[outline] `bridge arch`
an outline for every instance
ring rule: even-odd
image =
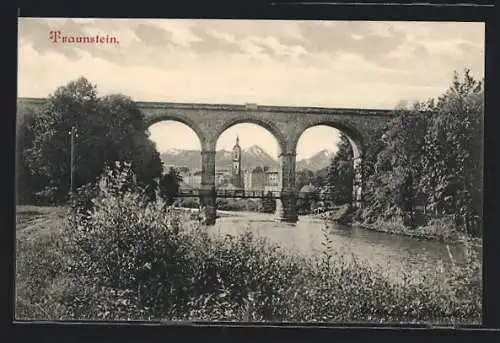
[[[228,120],[218,127],[214,134],[213,138],[214,142],[213,141],[214,146],[224,132],[234,126],[240,124],[254,124],[259,126],[265,129],[277,140],[279,149],[281,154],[287,150],[288,140],[287,138],[277,125],[272,121],[259,118],[236,118],[234,119]]]
[[[364,141],[362,133],[351,126],[344,123],[340,123],[333,120],[324,119],[306,124],[297,131],[297,135],[293,138],[292,143],[293,151],[296,151],[298,143],[300,139],[306,131],[312,128],[320,126],[328,126],[338,130],[344,134],[350,142],[353,153],[353,160],[354,174],[352,194],[353,205],[360,208],[362,204],[362,191],[363,187],[362,170],[362,166],[364,146]]]
[[[300,128],[297,133],[296,136],[291,139],[291,147],[293,151],[296,151],[298,143],[300,139],[306,131],[312,128],[319,126],[328,126],[338,130],[345,134],[349,140],[353,149],[354,159],[361,159],[364,149],[364,140],[362,134],[357,130],[348,125],[336,121],[328,120],[323,120],[312,123],[310,123]]]
[[[178,115],[169,113],[162,113],[160,114],[146,117],[145,122],[146,128],[148,129],[155,124],[166,121],[172,121],[184,124],[185,125],[194,132],[197,137],[200,144],[200,148],[204,149],[208,140],[207,134],[202,129],[200,125],[192,119],[181,114]]]

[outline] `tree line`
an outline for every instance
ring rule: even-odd
[[[82,77],[56,89],[40,108],[33,108],[20,103],[17,112],[17,146],[16,153],[17,203],[60,204],[68,200],[70,188],[70,150],[71,146],[69,133],[74,126],[78,135],[75,140],[75,164],[74,187],[78,188],[94,183],[105,169],[116,161],[129,161],[140,185],[153,191],[155,187],[162,186],[160,194],[172,202],[172,195],[178,187],[181,178],[175,173],[170,172],[162,176],[163,166],[155,145],[148,137],[148,133],[143,114],[129,97],[119,94],[97,97],[97,87]]]
[[[455,71],[452,84],[440,97],[411,105],[403,103],[395,109],[395,117],[383,128],[376,132],[365,147],[363,166],[363,210],[359,217],[367,223],[399,219],[405,227],[416,227],[437,220],[444,220],[448,225],[473,235],[480,235],[480,220],[482,212],[483,131],[484,93],[483,82],[474,79],[469,70],[465,69],[462,77]],[[327,186],[343,194],[346,201],[350,199],[347,189],[352,187],[352,157],[349,153],[348,142],[344,137],[337,155],[330,166]]]

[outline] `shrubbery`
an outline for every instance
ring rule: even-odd
[[[325,250],[324,255],[310,258],[287,252],[248,231],[236,236],[216,236],[208,233],[205,228],[187,219],[181,211],[165,205],[162,200],[146,201],[142,191],[130,181],[131,170],[123,164],[120,171],[111,178],[104,177],[90,211],[64,223],[62,233],[44,241],[18,242],[17,317],[45,319],[163,319],[273,321],[316,321],[437,322],[479,322],[481,313],[480,262],[473,258],[467,268],[455,266],[450,277],[434,268],[425,275],[410,272],[395,278],[363,261],[348,256],[331,254],[328,248],[331,244],[325,234]]]

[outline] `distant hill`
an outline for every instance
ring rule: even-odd
[[[314,172],[328,167],[334,155],[331,151],[325,149],[308,158],[297,161],[296,170],[299,171],[304,169],[308,169]]]
[[[201,152],[197,150],[170,149],[160,154],[161,159],[166,166],[171,166],[180,167],[184,166],[188,168],[192,171],[196,171],[201,169]],[[257,145],[255,145],[247,149],[242,149],[242,169],[252,169],[259,166],[267,166],[271,169],[279,170],[280,164],[279,159],[274,158]],[[308,158],[297,162],[296,170],[308,169],[315,171],[327,167],[333,154],[326,149]],[[231,151],[223,150],[216,151],[216,169],[231,169],[232,165],[232,155]]]
[[[242,169],[253,169],[259,166],[267,166],[271,169],[277,170],[281,166],[277,158],[274,158],[267,153],[261,148],[257,144],[247,149],[242,149]],[[229,167],[232,165],[229,163]]]
[[[170,166],[179,167],[185,166],[192,171],[200,169],[201,163],[201,155],[199,150],[170,149],[160,154],[160,158],[166,166]]]

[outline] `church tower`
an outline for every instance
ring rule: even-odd
[[[232,183],[236,188],[241,189],[243,188],[242,176],[241,165],[241,149],[239,145],[239,138],[237,135],[236,142],[236,143],[233,148],[232,157]]]

